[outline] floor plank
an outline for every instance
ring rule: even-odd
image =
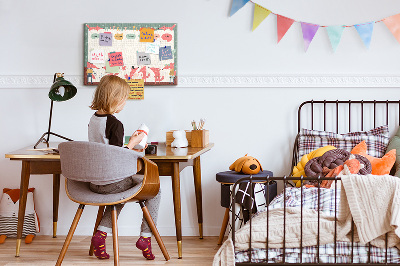
[[[135,243],[138,237],[133,237],[123,236],[119,238],[120,246],[120,265],[204,265],[211,265],[214,255],[220,247],[217,245],[218,237],[205,237],[202,240],[197,237],[183,237],[182,245],[183,249],[183,259],[178,259],[176,239],[174,236],[162,238],[172,260],[166,262],[154,238],[152,238],[152,248],[156,258],[154,261],[148,261],[142,256],[141,251],[135,247]],[[55,239],[50,236],[36,236],[31,244],[26,244],[22,241],[20,252],[20,257],[15,257],[16,238],[7,238],[4,244],[0,244],[0,266],[23,265],[43,266],[54,265],[64,242],[66,236],[59,236]],[[110,255],[110,260],[99,260],[95,257],[89,257],[88,252],[90,241],[90,237],[86,236],[74,236],[68,249],[62,265],[113,265],[112,244],[112,237],[108,237],[106,243],[107,251]]]

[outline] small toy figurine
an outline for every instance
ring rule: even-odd
[[[171,143],[171,147],[175,147],[179,148],[188,147],[188,141],[186,138],[186,134],[185,130],[177,130],[173,132],[174,141]]]
[[[251,174],[251,175],[260,173],[258,171],[262,171],[262,167],[260,163],[256,158],[249,156],[245,155],[245,156],[238,159],[228,168],[232,170],[246,174]]]

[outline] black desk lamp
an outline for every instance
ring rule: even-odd
[[[51,104],[49,120],[48,131],[44,133],[34,146],[35,149],[40,142],[45,142],[49,147],[49,139],[50,135],[54,135],[65,140],[71,141],[73,140],[50,131],[51,125],[53,105],[53,101],[66,101],[74,97],[77,91],[76,87],[71,83],[63,78],[64,73],[55,73],[54,76],[53,83],[51,87],[48,95],[51,100]]]

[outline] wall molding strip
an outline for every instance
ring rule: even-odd
[[[178,87],[185,88],[227,88],[231,87],[248,88],[273,88],[286,87],[290,88],[305,87],[346,87],[363,88],[370,87],[374,88],[385,87],[400,87],[400,76],[382,76],[378,75],[362,76],[349,76],[331,75],[333,76],[304,75],[288,76],[290,75],[270,76],[184,76],[180,75],[178,81]],[[53,80],[53,75],[0,75],[0,89],[19,88],[44,88],[48,89],[51,85]],[[65,75],[65,78],[70,81],[75,85],[90,88],[95,86],[83,86],[83,75]]]

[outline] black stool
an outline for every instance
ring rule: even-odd
[[[250,175],[245,174],[234,171],[223,171],[225,172],[220,172],[216,174],[216,179],[221,185],[221,206],[226,208],[224,218],[222,224],[218,242],[218,245],[221,245],[223,240],[229,219],[230,201],[231,198],[230,193],[230,186],[240,179],[245,177],[249,177]],[[277,186],[276,182],[272,182],[268,185],[269,187],[269,197],[270,198],[266,199],[267,205],[277,194]],[[265,169],[252,177],[273,177],[273,172],[266,170]],[[265,185],[265,192],[268,188]],[[267,191],[264,197],[267,197]]]

